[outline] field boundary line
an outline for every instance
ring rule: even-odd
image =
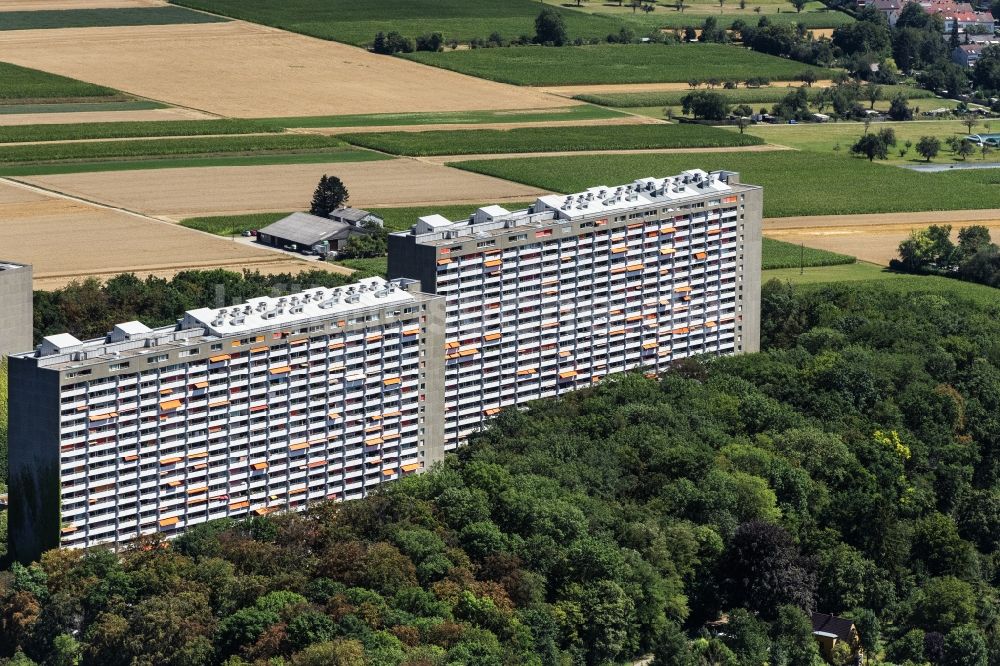
[[[766,144],[742,146],[707,147],[627,149],[594,150],[511,153],[493,153],[435,156],[403,156],[431,164],[450,166],[462,161],[512,159],[546,157],[562,157],[596,155],[662,154],[682,154],[744,152],[768,152],[791,151],[796,149],[778,144]]]

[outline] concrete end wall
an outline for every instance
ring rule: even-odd
[[[32,269],[29,265],[0,271],[0,359],[9,354],[30,351],[33,347],[33,310]]]
[[[60,423],[59,372],[37,369],[34,359],[11,357],[9,361],[9,384],[12,389],[9,396],[9,441],[8,464],[9,506],[8,537],[10,554],[18,561],[26,563],[36,560],[46,550],[58,547],[60,540],[60,502],[59,429]]]
[[[755,189],[745,192],[743,230],[739,233],[743,235],[742,302],[742,341],[741,350],[746,353],[760,351],[761,288],[763,189]]]

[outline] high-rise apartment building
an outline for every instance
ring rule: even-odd
[[[410,231],[389,236],[389,282],[375,277],[346,287],[311,289],[291,296],[250,299],[245,305],[188,311],[175,326],[151,329],[135,321],[118,325],[106,338],[84,342],[68,334],[48,336],[36,350],[10,356],[10,545],[18,560],[35,559],[44,549],[124,542],[147,533],[179,534],[186,527],[210,520],[300,509],[313,500],[359,498],[382,483],[431,466],[503,408],[592,385],[609,374],[638,369],[659,373],[674,361],[695,355],[757,351],[759,344],[762,188],[741,183],[737,172],[692,170],[666,178],[645,178],[617,187],[596,187],[572,195],[545,195],[524,211],[487,206],[461,222],[434,215],[420,218]]]
[[[32,343],[33,313],[32,270],[31,266],[0,260],[0,361],[8,354],[30,348]]]
[[[240,306],[188,311],[175,326],[151,329],[137,322],[121,323],[104,339],[81,341],[68,334],[47,337],[35,351],[10,357],[10,543],[15,556],[23,560],[37,557],[46,548],[118,543],[159,531],[170,535],[207,520],[301,508],[309,500],[358,498],[382,483],[417,471],[442,457],[441,391],[444,342],[442,332],[429,323],[441,318],[442,299],[415,292],[413,282],[370,278],[346,287],[311,289],[292,296],[255,298]]]
[[[762,188],[741,184],[737,173],[693,170],[668,178],[644,178],[619,187],[594,187],[578,194],[542,196],[529,209],[512,212],[498,206],[483,207],[468,219],[455,222],[437,215],[422,217],[410,231],[389,236],[389,276],[418,279],[424,292],[445,296],[445,449],[454,449],[499,409],[590,385],[609,374],[639,368],[662,372],[674,360],[696,355],[757,351],[759,347],[759,308]]]

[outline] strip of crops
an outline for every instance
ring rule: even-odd
[[[679,91],[668,91],[628,93],[583,94],[574,97],[578,100],[609,107],[628,108],[666,106],[678,106],[682,104],[682,98],[691,93],[691,89]],[[781,86],[779,87],[745,88],[728,89],[718,88],[711,91],[725,96],[730,104],[740,104],[775,103],[782,100],[795,86]],[[882,99],[890,99],[900,92],[908,99],[934,98],[933,92],[914,87],[899,85],[882,86]],[[807,88],[809,99],[814,102],[823,92],[824,88]]]
[[[959,172],[927,174],[853,158],[805,151],[776,151],[749,153],[655,154],[544,157],[457,162],[453,166],[559,192],[579,191],[594,183],[616,184],[640,177],[671,175],[692,167],[710,170],[726,169],[741,172],[741,181],[764,186],[764,215],[770,217],[828,214],[849,214],[994,208],[1000,194],[1000,172],[984,169]]]
[[[215,120],[151,121],[82,123],[66,124],[47,124],[0,127],[0,143],[43,141],[65,141],[83,139],[108,139],[127,138],[270,133],[278,133],[283,129],[276,125],[266,124],[251,120],[221,119]]]
[[[51,162],[77,160],[127,159],[166,156],[197,155],[236,153],[250,154],[269,151],[307,151],[343,147],[344,142],[334,137],[315,135],[247,135],[231,137],[210,137],[192,138],[58,143],[15,145],[0,146],[0,163],[29,162]]]
[[[394,113],[269,118],[256,121],[283,128],[320,128],[343,127],[400,126],[436,124],[465,124],[566,121],[571,120],[590,120],[623,117],[622,113],[598,106],[579,104],[574,106],[539,109],[531,109],[508,111],[474,110],[470,111]]]
[[[745,146],[763,144],[763,140],[757,137],[700,125],[626,125],[522,128],[507,130],[466,130],[415,132],[380,132],[345,134],[340,137],[349,143],[394,154],[416,156],[460,154],[642,149]]]
[[[228,21],[227,19],[177,7],[134,7],[132,8],[100,8],[14,11],[4,12],[0,24],[0,30],[48,29],[63,28],[127,26],[209,23]]]
[[[705,7],[701,6],[690,11],[678,12],[670,10],[654,12],[646,16],[631,17],[632,22],[643,27],[668,28],[682,29],[688,27],[700,28],[709,15],[716,18],[720,27],[730,28],[735,21],[740,20],[755,25],[762,15],[750,12],[720,15],[704,13]],[[852,17],[840,11],[809,11],[800,13],[786,12],[764,14],[771,24],[803,24],[807,29],[834,28],[855,22]]]
[[[440,53],[418,52],[404,57],[423,63],[483,78],[520,85],[564,85],[673,82],[712,78],[743,80],[754,77],[764,77],[774,80],[795,80],[802,71],[809,70],[826,79],[831,71],[786,59],[755,52],[737,45],[707,44],[653,44],[599,45],[553,48],[534,46],[450,51]]]
[[[0,61],[0,101],[57,99],[64,98],[99,98],[104,97],[113,98],[121,96],[119,92],[109,88],[49,73]]]
[[[828,266],[856,263],[856,258],[851,256],[814,248],[811,248],[764,237],[763,241],[762,254],[762,270],[805,267]]]

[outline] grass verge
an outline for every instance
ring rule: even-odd
[[[348,143],[399,155],[421,156],[459,154],[539,152],[593,150],[716,147],[759,145],[765,142],[758,137],[738,134],[703,125],[664,125],[620,125],[600,127],[584,126],[519,128],[508,130],[460,130],[452,131],[356,133],[339,136]]]
[[[0,115],[34,114],[47,113],[69,113],[123,111],[148,110],[166,108],[167,105],[151,101],[137,100],[132,101],[62,103],[34,104],[0,104]]]
[[[993,208],[1000,199],[1000,172],[986,169],[947,173],[926,174],[837,155],[822,155],[806,151],[774,151],[776,152],[631,155],[603,155],[523,158],[456,162],[452,166],[560,192],[576,192],[596,183],[617,184],[641,177],[670,175],[695,167],[711,170],[724,169],[741,172],[741,181],[764,186],[764,214],[768,217],[925,211]]]
[[[731,45],[707,44],[649,44],[605,45],[553,48],[535,46],[468,50],[437,53],[420,52],[404,56],[415,61],[491,80],[528,86],[555,85],[681,82],[694,78],[700,79],[713,78],[743,80],[752,77],[766,77],[772,80],[794,80],[801,71],[812,70],[822,78],[828,78],[832,72],[787,59],[768,55]]]

